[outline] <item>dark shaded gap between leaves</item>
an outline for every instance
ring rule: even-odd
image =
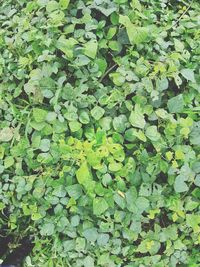
[[[8,254],[6,258],[3,263],[5,265],[14,265],[16,267],[21,267],[24,260],[26,256],[28,256],[31,252],[34,246],[29,237],[26,237],[22,239],[20,243],[20,246],[15,249],[14,250],[14,251],[9,254],[10,253],[6,253]]]
[[[9,243],[12,243],[13,239],[13,237],[11,236],[7,236],[5,237],[0,237],[0,258],[2,258],[6,253],[9,247]],[[1,232],[2,234],[2,229]]]

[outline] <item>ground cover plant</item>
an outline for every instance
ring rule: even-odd
[[[56,0],[3,0],[0,6],[0,199],[0,262],[16,264],[19,260],[19,266],[30,267],[69,267],[153,267],[200,266],[199,246],[200,240],[200,214],[199,210],[200,188],[200,54],[200,2],[183,0]]]

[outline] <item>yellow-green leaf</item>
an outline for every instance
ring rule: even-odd
[[[92,179],[92,176],[90,172],[88,167],[87,162],[83,162],[79,169],[77,170],[76,175],[78,182],[83,185],[87,185],[85,184]]]
[[[85,44],[84,45],[84,54],[89,57],[93,59],[96,57],[98,46],[98,44],[96,40],[92,40],[90,41]]]
[[[70,0],[60,0],[59,4],[62,10],[63,10],[67,9],[70,2]]]

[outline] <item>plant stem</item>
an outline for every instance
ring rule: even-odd
[[[115,64],[109,68],[100,79],[99,81],[102,82],[102,81],[110,72],[111,71],[118,65],[116,64]]]

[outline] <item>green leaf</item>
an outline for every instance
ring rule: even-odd
[[[66,192],[67,190],[68,195],[76,200],[80,198],[80,197],[83,193],[82,188],[79,184],[73,184],[75,185],[70,185],[66,187]]]
[[[6,127],[0,130],[0,142],[8,142],[12,139],[14,134],[13,129],[9,127]]]
[[[46,121],[48,122],[52,122],[56,120],[57,114],[54,112],[48,112],[47,116],[46,117]]]
[[[120,133],[123,133],[125,131],[127,122],[127,119],[125,115],[121,115],[119,116],[114,118],[113,122],[113,126],[116,131]]]
[[[34,213],[31,215],[31,219],[34,221],[41,219],[42,217],[40,213]]]
[[[81,251],[85,249],[85,245],[86,241],[85,238],[78,237],[76,240],[76,251],[80,252]]]
[[[148,27],[140,27],[135,25],[130,21],[129,17],[121,15],[119,17],[119,22],[126,27],[126,28],[130,43],[138,45],[138,44],[143,43],[147,41],[149,36],[149,31]]]
[[[99,10],[99,11],[107,17],[111,15],[115,10],[116,12],[116,7],[106,8],[101,7],[99,6],[95,6],[95,9]]]
[[[4,157],[5,152],[5,148],[2,146],[0,146],[0,159],[3,159]]]
[[[135,136],[140,140],[144,142],[146,142],[147,139],[146,138],[145,133],[144,135],[143,131],[139,130],[140,131],[136,131]]]
[[[34,108],[33,111],[33,118],[34,118],[36,122],[41,123],[39,122],[44,122],[48,113],[47,111],[39,108]]]
[[[200,187],[200,174],[198,174],[195,178],[194,183],[196,186]]]
[[[62,198],[66,196],[66,192],[63,186],[61,185],[59,185],[55,187],[52,193],[52,195]]]
[[[75,66],[76,65],[80,67],[88,65],[90,63],[90,59],[86,56],[84,55],[80,55],[76,58],[75,62]]]
[[[13,239],[9,250],[15,250],[16,241],[25,234],[29,236],[34,235],[34,251],[25,261],[25,266],[118,267],[149,266],[156,267],[171,266],[199,266],[199,256],[198,245],[200,229],[199,209],[200,191],[200,75],[199,67],[200,53],[199,9],[200,1],[134,0],[16,0],[3,0],[0,9],[0,154],[0,228],[6,240],[10,234]],[[193,2],[187,11],[186,2]],[[2,260],[8,256],[0,252]]]
[[[200,215],[196,214],[186,214],[186,224],[193,229],[194,233],[196,233],[200,232],[200,225],[199,227],[200,221]]]
[[[162,79],[157,79],[156,82],[156,89],[160,91],[164,91],[164,90],[168,89],[169,83],[167,78],[160,78]]]
[[[126,194],[126,198],[127,206],[128,210],[132,212],[135,211],[135,204],[137,197],[137,191],[135,187],[133,186],[126,192],[125,196]]]
[[[131,113],[129,119],[130,122],[133,127],[139,128],[143,129],[145,127],[146,123],[145,118],[144,120],[144,116],[140,110],[133,110],[135,111],[131,111]]]
[[[54,11],[55,10],[59,8],[59,6],[58,2],[54,1],[49,1],[47,5],[46,6],[47,13],[48,11],[49,13]]]
[[[95,267],[94,263],[94,259],[90,256],[87,256],[83,261],[83,263],[84,267]]]
[[[188,180],[187,179],[184,175],[178,175],[175,180],[174,187],[175,191],[178,193],[180,193],[188,191],[189,189],[188,185],[184,182]]]
[[[125,199],[123,197],[116,193],[114,196],[114,200],[115,202],[121,209],[125,209],[126,205]]]
[[[60,6],[62,10],[63,10],[67,9],[70,2],[70,0],[60,0],[59,3]]]
[[[181,94],[179,95],[178,95],[174,97],[169,100],[168,101],[167,105],[170,113],[181,113],[183,110],[184,106],[184,102],[183,95]]]
[[[142,7],[139,0],[132,0],[131,2],[131,6],[135,9],[136,9],[141,12],[142,8]]]
[[[7,168],[11,167],[14,163],[15,162],[13,157],[11,156],[9,156],[5,158],[4,163],[4,167]]]
[[[98,233],[96,228],[91,228],[87,229],[83,231],[83,235],[87,240],[87,241],[91,242],[95,242],[96,241],[98,237]]]
[[[149,252],[152,255],[154,255],[159,251],[160,247],[160,242],[154,240],[144,239],[146,240],[142,240],[142,241],[139,246],[138,245],[137,251],[141,253],[145,253]]]
[[[117,28],[115,27],[110,27],[107,34],[106,38],[109,40],[111,40],[116,33],[117,32]]]
[[[102,234],[104,233],[98,235],[97,243],[98,245],[103,247],[104,246],[108,243],[109,239],[109,235],[107,234]]]
[[[42,227],[40,233],[41,231],[41,235],[45,235],[50,236],[54,234],[55,227],[53,223],[45,223]]]
[[[114,0],[115,3],[120,4],[126,3],[128,0]]]
[[[122,169],[123,165],[121,163],[115,162],[113,162],[109,164],[109,170],[112,172],[116,172]]]
[[[118,51],[119,52],[122,48],[121,44],[117,41],[111,41],[113,40],[109,41],[108,45],[110,49],[112,49],[114,51]]]
[[[68,58],[72,59],[74,55],[73,50],[74,46],[78,43],[74,38],[70,38],[66,39],[63,35],[57,40],[56,45],[56,47],[61,50],[61,51],[65,53],[65,54]]]
[[[39,122],[39,123],[35,121],[31,121],[30,124],[30,126],[34,129],[38,131],[41,131],[43,129],[45,129],[43,128],[47,125],[46,124],[45,122]]]
[[[84,54],[89,57],[93,59],[95,59],[97,53],[98,45],[97,41],[96,40],[92,40],[90,41],[85,44],[84,45]]]
[[[43,151],[44,152],[45,152],[49,151],[50,147],[50,140],[48,139],[42,139],[40,143],[39,149]]]
[[[77,169],[76,176],[79,183],[80,184],[85,185],[86,188],[87,186],[87,182],[91,181],[92,180],[92,176],[89,170],[88,166],[86,162],[83,162],[78,170]]]
[[[200,137],[199,139],[200,133],[200,121],[197,125],[196,123],[192,129],[190,136],[190,143],[193,145],[200,145]]]
[[[81,128],[81,123],[80,123],[77,121],[72,121],[70,122],[69,123],[69,127],[71,131],[72,132],[76,132],[80,130]]]
[[[98,66],[99,70],[100,70],[101,74],[105,73],[105,72],[107,68],[107,63],[105,59],[103,58],[97,58],[95,61],[95,62]]]
[[[71,219],[71,225],[74,227],[78,226],[80,222],[80,217],[78,215],[74,215]]]
[[[99,198],[95,198],[93,201],[93,211],[94,215],[98,216],[104,213],[108,208],[109,207],[105,199],[103,198],[97,197]]]
[[[132,141],[136,140],[136,138],[137,130],[132,128],[130,129],[128,129],[125,133],[125,137],[124,135],[125,140],[129,141],[130,142],[134,142]]]
[[[99,106],[95,106],[91,111],[91,113],[92,117],[96,120],[98,120],[103,117],[103,116],[105,112],[105,110]]]
[[[196,173],[200,173],[200,161],[195,161],[192,165],[192,170]]]
[[[178,39],[174,38],[175,50],[179,52],[183,52],[184,48],[184,43],[182,42]]]
[[[79,114],[79,119],[82,124],[87,124],[91,121],[90,120],[88,113],[85,111],[81,111],[80,116]]]
[[[161,136],[159,132],[157,131],[157,127],[152,125],[153,126],[150,126],[147,128],[145,133],[148,138],[152,141],[156,141],[155,142],[159,140]]]
[[[121,73],[117,72],[113,72],[115,73],[112,73],[109,75],[112,79],[114,84],[118,86],[122,86],[125,81],[125,76],[121,75]]]
[[[75,240],[67,240],[63,242],[63,244],[64,250],[68,252],[69,251],[73,251],[75,247]]]
[[[123,162],[125,158],[125,154],[122,146],[118,144],[114,144],[109,146],[109,150],[113,156],[113,157],[116,161]],[[111,162],[111,164],[114,163],[116,162]]]
[[[182,76],[189,81],[193,82],[194,84],[195,82],[194,71],[191,69],[182,69],[181,72]]]
[[[150,204],[148,199],[144,197],[138,197],[136,201],[136,205],[138,209],[140,212],[141,214],[144,210],[145,211],[148,209]]]

